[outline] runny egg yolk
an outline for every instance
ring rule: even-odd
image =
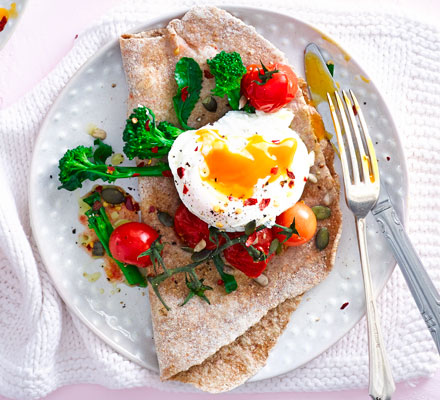
[[[292,163],[297,146],[297,141],[293,138],[288,138],[281,141],[267,142],[259,133],[247,138],[247,144],[241,152],[231,152],[224,137],[220,136],[217,130],[211,129],[201,129],[196,133],[199,137],[198,141],[202,143],[201,149],[207,169],[201,171],[201,177],[219,192],[227,196],[231,196],[235,198],[249,198],[253,195],[254,187],[260,179],[270,178],[266,182],[273,182],[281,175],[286,175],[288,169]]]

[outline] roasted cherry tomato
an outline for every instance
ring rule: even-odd
[[[300,235],[293,234],[285,243],[288,246],[298,246],[303,244],[310,240],[314,235],[316,231],[317,223],[316,217],[311,208],[302,202],[298,202],[292,207],[287,210],[277,217],[276,223],[280,225],[289,227],[292,223],[295,217],[295,227]],[[278,239],[282,242],[286,236],[280,233],[279,234],[280,228],[273,227],[273,230],[276,234]]]
[[[131,222],[118,226],[111,234],[109,241],[109,248],[111,253],[114,258],[123,263],[128,264],[135,265],[142,268],[152,264],[149,256],[144,256],[138,259],[138,256],[149,249],[152,243],[157,239],[159,235],[153,228],[146,224],[137,222]]]
[[[258,277],[265,269],[270,259],[273,255],[264,261],[255,262],[244,247],[240,244],[236,244],[224,250],[224,257],[229,264],[243,272],[249,277],[254,278]],[[258,250],[262,251],[267,255],[269,252],[269,248],[273,238],[272,230],[265,228],[257,232],[254,232],[249,238],[246,244],[250,245],[251,244]],[[229,233],[229,235],[232,239],[237,237],[243,235],[243,232]]]
[[[176,232],[184,242],[184,243],[193,248],[203,239],[206,241],[206,249],[212,250],[216,248],[216,244],[209,240],[209,225],[193,214],[186,208],[184,204],[181,204],[177,210],[174,219],[174,228]],[[222,238],[219,243],[224,243],[224,239]]]
[[[247,72],[243,77],[241,83],[241,92],[249,101],[251,105],[257,109],[268,113],[277,111],[292,100],[296,95],[298,88],[298,80],[295,74],[289,66],[277,63],[271,63],[266,66],[254,64],[247,67]]]

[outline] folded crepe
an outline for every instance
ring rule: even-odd
[[[315,135],[316,127],[322,128],[322,123],[315,109],[308,104],[304,80],[300,79],[297,96],[288,106],[295,114],[291,128],[298,132],[308,149],[315,152],[315,163],[311,170],[318,182],[308,181],[301,199],[310,206],[326,204],[331,210],[331,218],[318,222],[318,228],[326,225],[330,234],[329,245],[319,252],[313,240],[299,247],[291,247],[272,259],[264,273],[268,278],[269,284],[263,287],[237,270],[235,274],[239,289],[227,295],[223,286],[218,285],[218,274],[214,266],[209,262],[198,267],[197,274],[214,290],[207,292],[211,305],[195,297],[184,306],[179,307],[187,293],[184,277],[177,275],[160,285],[160,294],[171,308],[168,312],[150,289],[150,300],[156,350],[159,363],[161,379],[187,382],[205,391],[218,392],[229,390],[241,384],[263,367],[272,348],[288,323],[291,314],[298,305],[302,294],[322,281],[332,268],[342,225],[339,204],[339,185],[333,166],[333,149],[326,139],[318,141]],[[177,89],[174,77],[175,63],[182,57],[193,57],[203,70],[209,70],[206,61],[221,51],[240,53],[244,64],[278,62],[288,64],[285,55],[250,27],[223,10],[213,7],[194,7],[181,18],[173,20],[164,28],[133,34],[122,35],[120,39],[121,52],[129,90],[128,113],[140,104],[147,106],[155,112],[158,121],[165,120],[178,125],[172,101]],[[164,261],[170,268],[190,263],[190,255],[179,248],[182,244],[172,228],[165,227],[158,220],[155,209],[174,215],[180,201],[172,179],[165,177],[139,178],[142,217],[143,221],[157,229],[169,245],[164,252]],[[218,107],[216,113],[208,112],[198,101],[187,124],[197,128],[216,120],[230,110],[226,99],[218,99]],[[207,97],[215,85],[215,80],[204,77],[200,99]]]

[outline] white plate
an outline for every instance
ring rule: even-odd
[[[102,49],[83,66],[67,85],[51,109],[43,125],[34,150],[30,188],[30,207],[33,232],[42,257],[60,295],[72,311],[99,336],[116,350],[143,366],[157,371],[158,367],[154,346],[148,300],[144,290],[119,284],[120,292],[107,282],[103,273],[99,280],[92,283],[83,277],[84,272],[90,273],[101,270],[99,261],[93,260],[74,242],[77,238],[71,230],[82,231],[78,219],[78,198],[86,193],[93,184],[86,184],[84,188],[71,193],[57,190],[57,163],[65,151],[80,144],[92,145],[92,138],[86,134],[88,124],[93,123],[108,131],[108,140],[117,152],[122,150],[122,133],[126,112],[127,90],[118,42],[114,41]],[[344,216],[343,232],[334,269],[324,282],[306,294],[302,303],[270,356],[267,364],[252,380],[264,379],[287,372],[309,361],[327,349],[349,331],[364,314],[363,286],[353,219],[341,194],[341,204]],[[303,49],[310,42],[315,42],[325,50],[324,54],[336,62],[335,78],[343,88],[353,88],[363,106],[375,145],[383,178],[394,186],[393,199],[402,219],[407,197],[407,174],[402,150],[394,124],[385,103],[374,84],[365,82],[366,72],[351,58],[348,62],[345,53],[314,28],[294,18],[265,10],[240,7],[228,7],[229,11],[255,27],[265,37],[285,52],[298,72],[303,75]],[[379,293],[392,273],[395,262],[374,220],[370,218],[368,222],[368,236],[374,286]],[[164,26],[172,17],[180,17],[183,13],[175,13],[141,26],[137,31]],[[137,182],[133,180],[118,184],[124,187],[137,187]],[[341,310],[341,305],[347,302],[349,306]],[[386,161],[391,154],[391,162]]]
[[[6,24],[6,25],[2,32],[0,32],[0,51],[11,36],[17,25],[24,11],[25,7],[27,3],[27,0],[0,0],[0,8],[4,8],[9,9],[12,3],[16,3],[17,17],[15,18],[10,18]]]

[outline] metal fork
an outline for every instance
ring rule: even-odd
[[[327,93],[328,100],[337,138],[340,154],[347,205],[353,213],[355,217],[359,246],[365,292],[369,350],[369,395],[376,400],[388,400],[396,389],[385,351],[373,292],[369,261],[367,249],[366,224],[365,218],[378,199],[380,188],[380,179],[376,156],[361,109],[354,93],[350,90],[351,101],[346,92],[342,91],[343,102],[339,94],[335,92],[336,102],[343,128],[342,132],[337,112],[332,100],[331,95]],[[344,135],[348,146],[348,157],[344,141]]]

